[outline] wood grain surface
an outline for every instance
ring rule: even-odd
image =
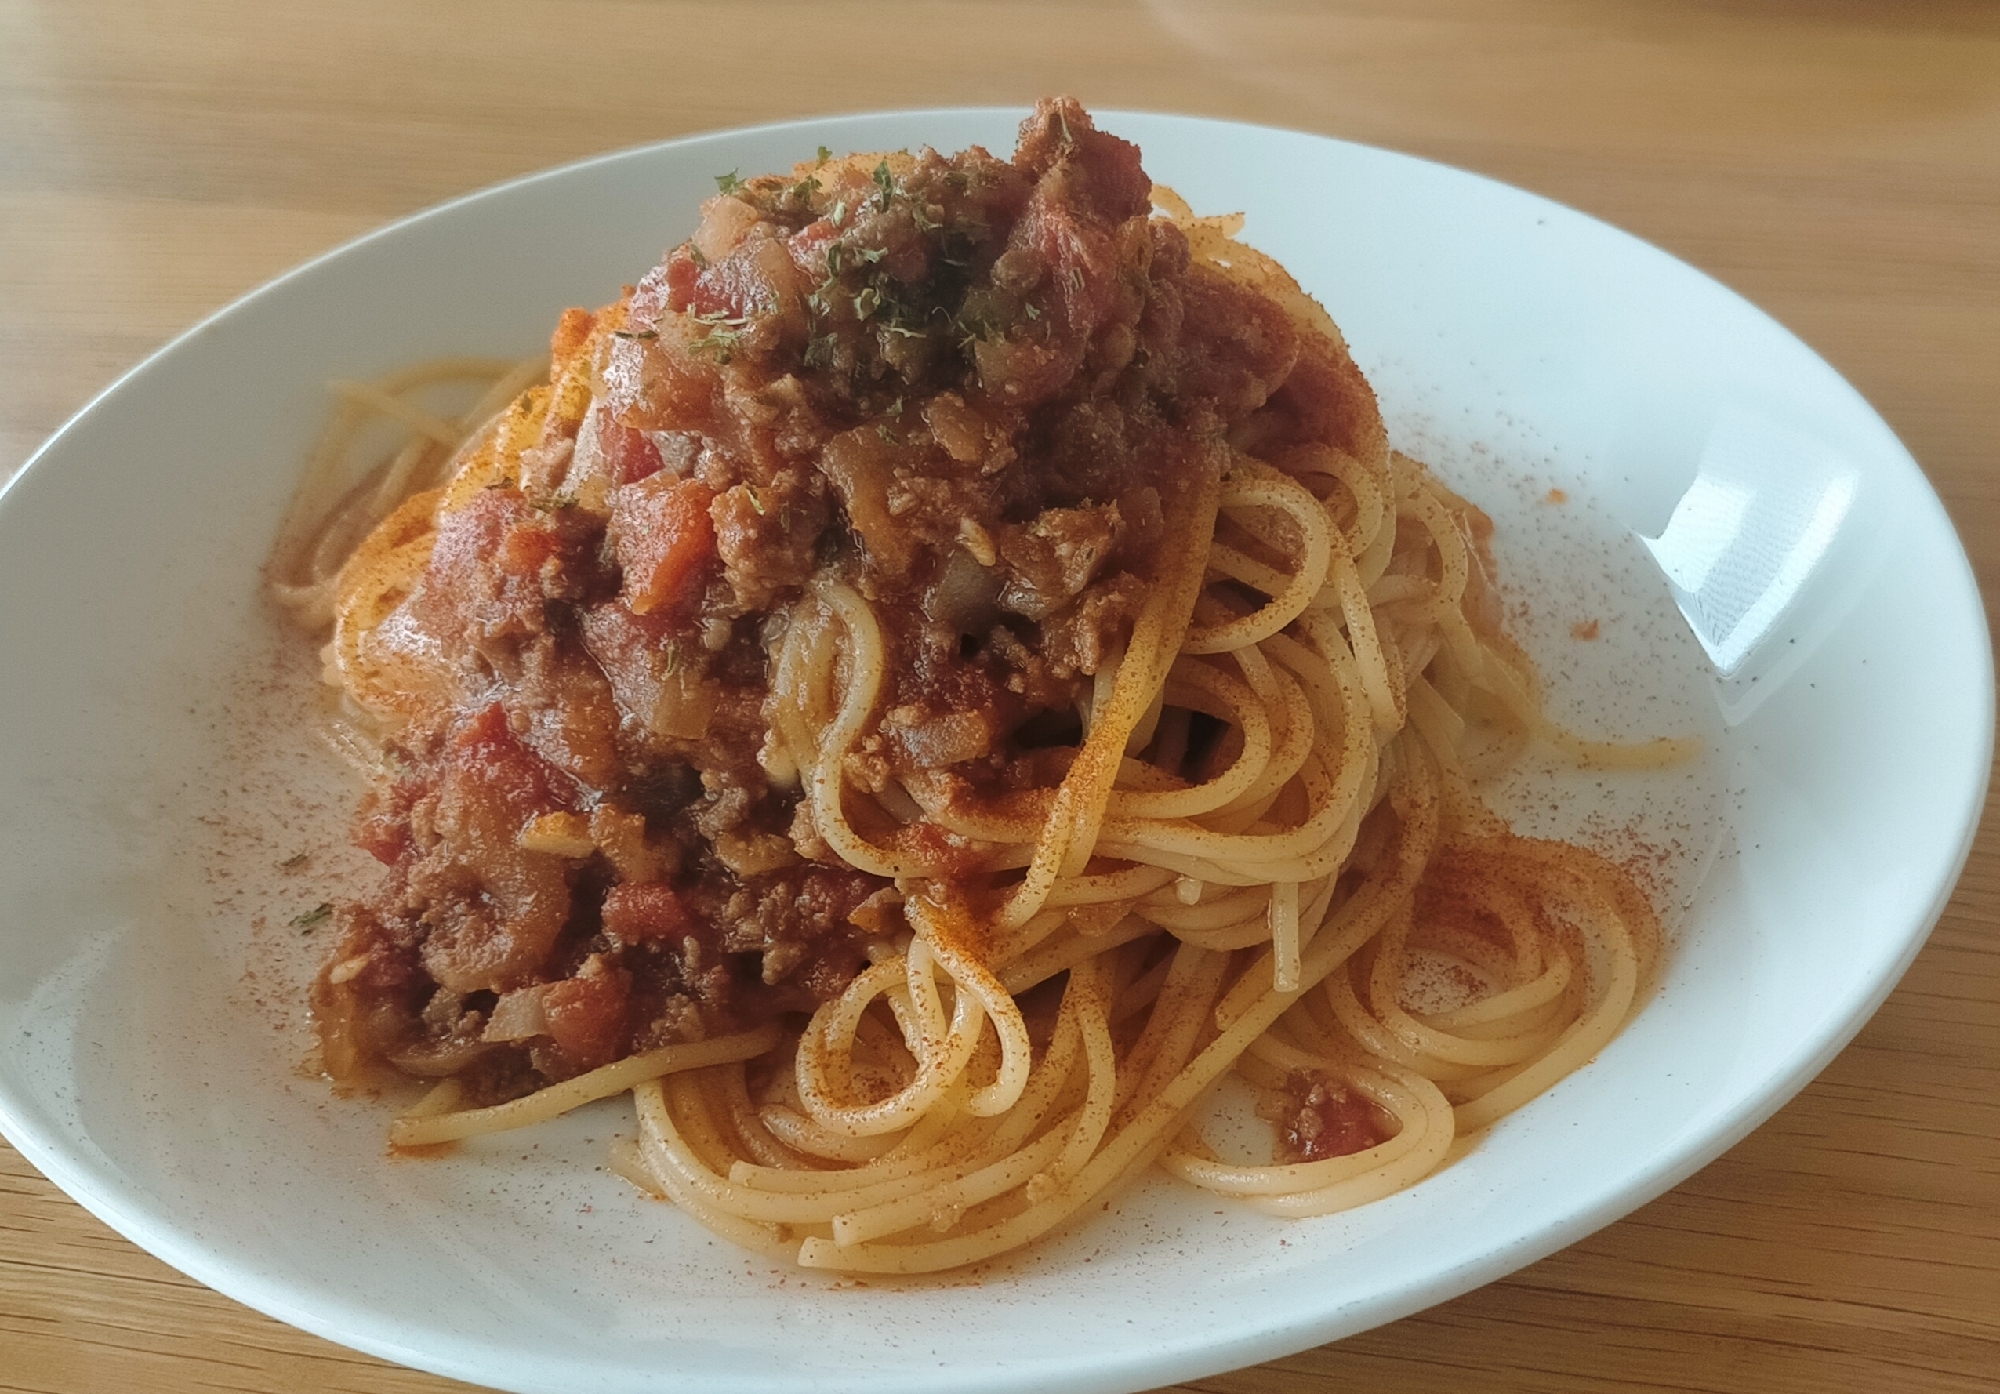
[[[0,0],[0,480],[115,375],[180,329],[281,270],[388,219],[501,178],[612,148],[746,122],[886,107],[1011,103],[1068,90],[1092,105],[1178,110],[1308,129],[1420,153],[1525,186],[1627,227],[1740,289],[1822,351],[1878,407],[1931,475],[1963,535],[1990,606],[2000,570],[2000,7],[1940,0],[1425,0],[922,3],[340,0]],[[1634,1216],[1505,1281],[1363,1336],[1187,1387],[1215,1391],[1447,1390],[1974,1391],[2000,1386],[2000,849],[1989,826],[1931,943],[1881,1012],[1817,1082],[1738,1148]],[[433,1391],[462,1386],[382,1364],[288,1329],[195,1285],[108,1231],[0,1143],[0,1391]]]

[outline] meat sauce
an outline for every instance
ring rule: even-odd
[[[1333,1081],[1316,1071],[1294,1070],[1268,1113],[1277,1130],[1276,1159],[1281,1163],[1305,1163],[1346,1156],[1378,1146],[1397,1134],[1397,1125],[1393,1116],[1359,1091]]]
[[[1153,218],[1137,147],[1098,129],[1075,102],[1039,105],[1009,161],[977,149],[810,161],[786,176],[722,177],[694,235],[605,311],[566,313],[552,343],[556,377],[583,362],[591,390],[553,396],[508,471],[439,514],[429,564],[384,628],[441,676],[391,743],[396,776],[366,799],[356,838],[388,868],[378,890],[339,909],[340,940],[313,992],[328,1072],[355,1079],[383,1062],[411,1076],[460,1078],[477,1098],[500,1099],[636,1052],[810,1009],[843,988],[887,930],[887,882],[841,865],[802,816],[797,778],[765,768],[776,626],[818,573],[831,570],[873,604],[891,655],[891,688],[846,775],[864,788],[917,774],[973,796],[1054,783],[1075,747],[1077,700],[1124,642],[1149,582],[1165,509],[1222,436],[1267,460],[1327,433],[1335,366],[1275,302],[1192,258],[1183,232]],[[955,840],[941,828],[918,826],[943,850]]]

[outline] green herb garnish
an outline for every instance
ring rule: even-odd
[[[706,328],[706,333],[690,345],[694,352],[713,354],[719,364],[727,364],[742,338],[741,332],[749,322],[749,316],[730,317],[718,312],[711,314],[695,314],[690,318]]]

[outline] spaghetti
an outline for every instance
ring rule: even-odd
[[[349,1080],[383,1068],[440,1083],[391,1133],[412,1147],[518,1126],[630,1090],[641,1127],[615,1165],[722,1236],[813,1268],[907,1274],[971,1265],[1046,1235],[1148,1165],[1278,1215],[1326,1214],[1412,1185],[1479,1130],[1591,1058],[1629,1015],[1658,946],[1654,914],[1626,874],[1588,849],[1515,838],[1481,807],[1473,786],[1535,738],[1594,764],[1667,764],[1684,746],[1592,744],[1546,722],[1528,664],[1500,629],[1481,514],[1388,444],[1379,413],[1334,324],[1280,267],[1144,178],[1136,152],[1065,100],[1038,107],[1011,162],[977,151],[817,159],[785,177],[723,178],[696,234],[613,306],[565,314],[546,364],[449,363],[341,392],[342,409],[272,563],[272,593],[326,641],[340,743],[372,778],[357,835],[390,869],[378,890],[348,904],[313,998],[328,1073]],[[1233,1072],[1278,1129],[1271,1160],[1228,1160],[1203,1139],[1204,1100]],[[339,464],[371,412],[409,433],[388,464],[349,486]],[[452,377],[491,389],[454,414],[424,396]]]

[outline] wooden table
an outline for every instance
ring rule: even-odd
[[[1814,344],[1877,405],[1930,473],[1963,534],[1987,595],[2000,575],[2000,10],[1968,0],[1738,0],[1203,0],[878,3],[390,0],[14,0],[0,7],[0,479],[113,376],[185,325],[288,266],[390,218],[495,180],[606,149],[729,125],[856,109],[1027,101],[1066,89],[1092,105],[1172,109],[1310,129],[1409,150],[1521,184],[1630,228],[1739,288]],[[2000,840],[1989,826],[1931,943],[1881,1013],[1816,1083],[1749,1140],[1672,1193],[1578,1246],[1436,1310],[1342,1343],[1189,1387],[1218,1391],[1465,1390],[1939,1391],[1989,1389],[2000,1382]],[[106,1230],[0,1143],[0,1391],[443,1390],[448,1382],[386,1366],[288,1329],[193,1284]]]

